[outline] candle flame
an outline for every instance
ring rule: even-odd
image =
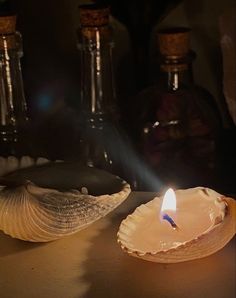
[[[161,212],[165,212],[163,211],[169,210],[176,211],[176,196],[174,190],[171,188],[169,188],[166,192],[164,196],[161,208]]]

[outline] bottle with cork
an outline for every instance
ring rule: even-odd
[[[190,186],[194,180],[199,179],[199,183],[212,171],[215,165],[215,154],[217,134],[221,126],[221,121],[215,100],[208,91],[194,83],[192,71],[192,63],[196,55],[190,48],[190,28],[168,28],[157,32],[159,74],[156,84],[144,90],[137,96],[136,109],[138,133],[137,136],[137,141],[139,148],[148,164],[169,183],[176,183],[180,186]]]
[[[79,6],[80,26],[78,30],[78,47],[81,58],[81,83],[80,88],[81,92],[80,101],[80,109],[78,119],[78,150],[75,145],[76,154],[81,162],[89,166],[100,168],[117,175],[126,180],[134,187],[136,183],[132,168],[132,147],[125,133],[120,124],[118,106],[116,102],[115,81],[113,67],[112,55],[114,44],[112,37],[112,29],[109,22],[109,16],[110,12],[108,7],[93,4]]]
[[[16,15],[11,14],[9,15],[0,15],[0,156],[19,155],[27,154],[28,152],[24,151],[27,142],[23,142],[27,128],[28,123],[27,108],[24,92],[20,59],[22,56],[22,39],[20,33],[16,29]]]

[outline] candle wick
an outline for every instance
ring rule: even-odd
[[[174,230],[177,230],[178,228],[178,227],[174,221],[169,215],[165,213],[163,216],[163,219],[168,221]]]

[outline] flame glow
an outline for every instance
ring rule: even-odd
[[[169,210],[176,211],[176,196],[174,190],[171,188],[169,188],[166,192],[164,196],[161,208],[161,212],[165,212],[163,211]]]

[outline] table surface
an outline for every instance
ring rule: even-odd
[[[236,237],[220,251],[206,258],[178,264],[158,264],[131,257],[122,251],[118,244],[116,235],[121,221],[139,205],[153,198],[153,193],[133,192],[126,201],[109,215],[93,224],[86,229],[66,238],[45,244],[30,243],[14,239],[0,232],[0,298],[35,298],[48,297],[53,298],[104,297],[129,298],[146,297],[164,298],[171,297],[185,297],[230,298],[236,297]]]

